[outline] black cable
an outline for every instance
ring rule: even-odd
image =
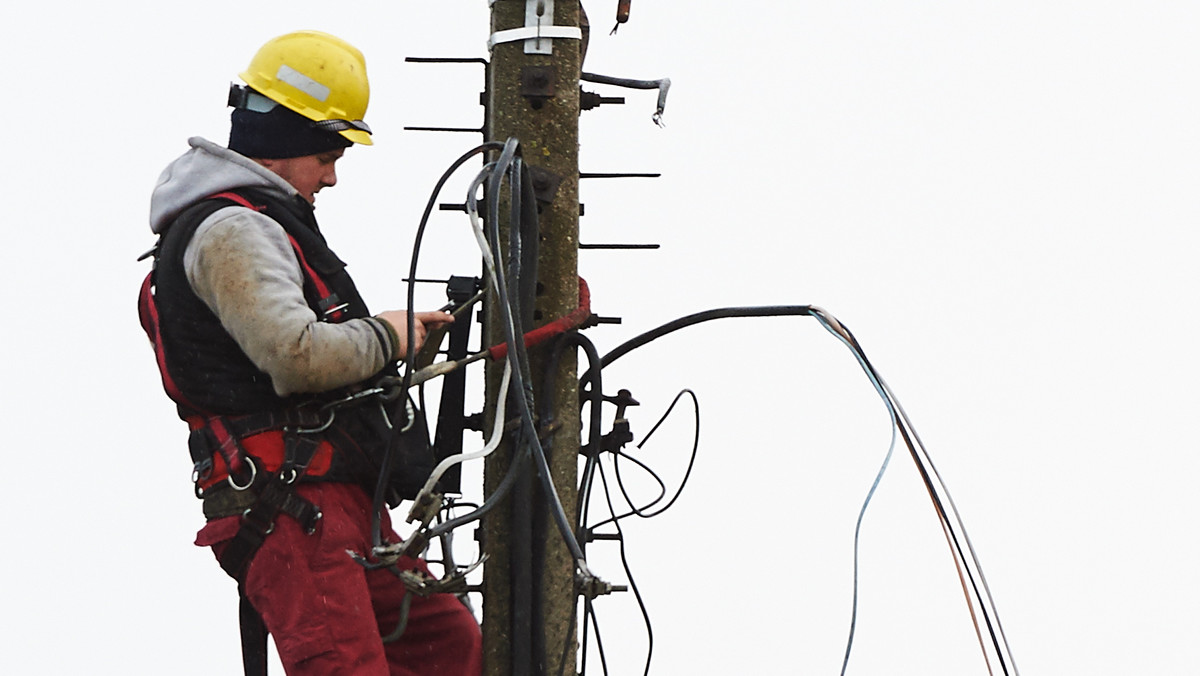
[[[581,452],[586,458],[584,471],[577,494],[577,536],[582,548],[586,543],[584,529],[588,507],[586,496],[590,493],[592,480],[600,452],[603,398],[602,373],[599,354],[593,342],[577,332],[567,334],[573,344],[583,349],[588,360],[589,368],[585,379],[591,388],[580,392],[587,398],[581,400],[581,407],[586,402],[589,406],[588,440],[581,448]]]
[[[477,508],[468,514],[448,520],[429,529],[426,534],[431,539],[461,526],[478,520],[495,508],[513,487],[520,472],[524,470],[524,464],[528,459],[519,453],[514,459],[504,477],[490,496]]]
[[[520,307],[510,296],[505,266],[496,261],[493,268],[499,312],[509,359],[516,366],[513,370],[512,398],[520,414],[524,443],[513,450],[516,457],[532,457],[537,476],[541,484],[543,497],[550,507],[550,512],[573,559],[575,567],[588,574],[582,550],[576,539],[554,485],[544,450],[541,445],[533,418],[534,404],[528,354],[523,341],[517,341],[516,328],[517,317],[522,315]],[[524,193],[520,178],[521,164],[517,155],[519,148],[517,141],[510,138],[494,164],[485,191],[487,203],[486,237],[495,258],[501,250],[499,236],[499,198],[502,181],[508,175],[510,182],[510,201],[519,202]],[[520,223],[510,226],[509,271],[517,275],[518,293],[520,293]],[[529,673],[529,664],[522,663],[516,666],[521,673]],[[513,214],[519,217],[522,212],[519,204],[512,204]],[[515,650],[516,659],[524,659]]]
[[[611,523],[615,528],[622,565],[642,615],[648,637],[648,647],[644,673],[648,675],[653,655],[654,636],[653,627],[648,610],[629,563],[625,545],[625,537],[619,521],[633,515],[650,518],[668,510],[681,493],[691,472],[698,449],[699,433],[699,406],[693,391],[686,389],[677,394],[671,405],[638,446],[640,448],[648,441],[671,413],[678,402],[685,394],[689,394],[695,403],[696,429],[691,457],[687,472],[679,488],[668,504],[656,512],[648,513],[644,511],[661,501],[666,494],[665,483],[644,463],[618,449],[614,451],[614,467],[622,494],[632,511],[618,515],[612,502],[611,491],[603,467],[597,464],[610,514],[610,518],[589,527],[587,532],[593,532],[600,527]],[[627,458],[644,469],[659,483],[660,495],[643,507],[636,506],[621,482],[618,461],[619,456]],[[603,649],[598,637],[597,643],[603,660]],[[593,623],[598,622],[592,608]]]
[[[654,636],[652,623],[642,595],[630,568],[626,553],[624,533],[616,516],[611,497],[605,473],[601,467],[599,472],[613,524],[617,531],[617,539],[619,546],[619,554],[630,588],[634,595],[641,612],[646,629],[648,642],[644,674],[648,676],[652,659],[654,643]],[[603,660],[603,651],[600,652]]]
[[[544,373],[543,393],[554,393],[553,379],[564,351],[571,347],[582,348],[586,355],[593,375],[589,381],[591,388],[587,399],[581,400],[580,406],[590,402],[587,442],[581,445],[580,451],[587,459],[581,485],[590,485],[590,475],[595,462],[601,437],[601,419],[603,396],[598,353],[592,341],[577,331],[568,331],[556,339]],[[579,602],[573,600],[571,617],[559,663],[558,675],[562,676],[577,627]],[[576,518],[576,538],[581,550],[586,554],[586,530],[583,526],[586,507],[583,499],[588,489],[580,488],[577,493]],[[556,403],[548,395],[539,402],[539,413],[546,428],[554,426]],[[586,665],[586,631],[587,625],[585,620],[584,660]],[[548,445],[544,450],[551,452]]]
[[[569,331],[559,336],[555,341],[543,374],[543,398],[539,401],[538,412],[544,428],[549,429],[555,427],[557,402],[551,397],[555,390],[553,381],[558,371],[558,366],[566,349],[573,347],[584,351],[590,366],[599,366],[599,354],[591,340],[577,331]],[[582,485],[590,484],[589,477],[598,452],[591,450],[598,447],[601,436],[601,410],[603,399],[600,370],[596,368],[594,377],[590,382],[592,388],[588,400],[581,401],[581,406],[590,402],[587,442],[581,445],[580,452],[587,458]],[[576,517],[576,539],[585,555],[587,544],[584,514],[587,510],[581,498],[588,490],[582,487],[577,492]],[[578,603],[573,601],[570,628],[567,633],[560,664],[560,673],[564,667],[566,657],[569,653],[575,628]],[[544,510],[538,510],[535,532],[544,532]],[[549,458],[553,452],[553,435],[542,448]],[[535,555],[535,564],[540,562],[539,551]]]
[[[962,529],[962,536],[979,575],[979,581],[988,602],[992,607],[993,613],[987,613],[983,598],[976,587],[976,596],[987,621],[992,642],[1006,674],[1009,672],[1004,664],[1004,654],[1008,656],[1008,661],[1012,666],[1014,675],[1019,674],[1002,628],[999,614],[995,607],[983,570],[964,525]],[[884,387],[894,402],[898,416],[912,433],[912,437],[937,481],[942,487],[955,518],[961,523],[961,518],[948,488],[938,472],[924,445],[902,406],[894,397],[885,383]],[[965,567],[966,561],[960,547],[959,551]],[[995,628],[991,626],[991,614],[994,614]],[[998,640],[1004,642],[1004,649],[1002,654]],[[942,512],[946,517],[945,522],[949,525],[948,514]]]
[[[593,606],[592,600],[588,599],[586,605],[586,617],[591,620],[592,627],[596,637],[597,653],[601,661],[602,673],[606,676],[608,675],[608,668],[605,649],[604,649],[597,615]],[[585,644],[584,656],[584,660],[580,674],[586,673],[586,659],[587,653]]]
[[[618,485],[622,490],[622,495],[631,509],[613,518],[609,518],[598,522],[589,527],[589,531],[594,531],[616,520],[622,520],[634,516],[640,516],[639,512],[659,503],[667,494],[666,484],[660,476],[644,462],[622,450],[614,451],[614,467],[617,456],[634,463],[658,484],[659,494],[639,508],[634,506],[632,500],[621,485],[620,473],[617,472]]]
[[[695,431],[693,439],[693,445],[686,471],[679,487],[666,505],[654,512],[643,511],[657,503],[658,499],[641,509],[636,508],[625,491],[624,484],[621,480],[619,466],[616,459],[622,456],[632,458],[626,454],[620,454],[614,458],[614,469],[616,473],[619,487],[636,515],[642,518],[651,518],[663,513],[673,506],[684,490],[692,472],[698,452],[700,433],[700,413],[698,399],[692,389],[685,389],[678,393],[666,411],[638,445],[639,450],[650,439],[671,413],[678,402],[685,394],[689,395],[693,402]]]
[[[533,675],[541,671],[535,667],[537,635],[544,633],[541,623],[539,584],[535,584],[533,546],[535,537],[533,519],[535,511],[532,479],[527,472],[522,472],[513,491],[510,504],[510,534],[509,561],[511,634],[510,639],[510,656],[513,673]],[[516,281],[517,293],[509,299],[512,318],[519,323],[519,331],[522,335],[533,328],[533,298],[526,292],[534,290],[526,281],[523,268],[523,227],[520,222],[521,202],[521,158],[514,154],[509,172],[510,196],[510,220],[507,277]],[[511,457],[528,444],[525,438],[528,432],[522,427],[514,432]],[[511,401],[520,396],[532,402],[532,390],[524,393],[523,388],[507,393]],[[527,382],[530,376],[527,364],[520,364],[522,377],[518,382]],[[499,197],[498,193],[489,195],[489,205]],[[499,167],[493,171],[503,176]],[[494,252],[498,256],[500,250],[497,245]]]
[[[512,673],[535,675],[533,664],[537,653],[534,644],[536,635],[544,632],[539,625],[540,613],[535,608],[536,591],[533,567],[533,517],[534,512],[533,479],[528,471],[522,471],[518,477],[509,504],[509,533],[508,566],[510,602],[509,606],[511,626],[509,641]],[[526,445],[523,428],[514,432],[512,444],[514,451]]]
[[[663,336],[678,330],[704,322],[722,318],[784,316],[807,316],[811,314],[811,305],[800,306],[773,306],[721,308],[692,314],[672,321],[628,340],[604,355],[600,366],[605,367],[631,351]]]

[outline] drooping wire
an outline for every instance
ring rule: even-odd
[[[648,512],[649,508],[659,503],[666,495],[666,484],[644,463],[620,449],[612,449],[614,470],[617,476],[617,484],[630,510],[618,515],[612,499],[612,491],[602,464],[589,465],[589,470],[599,474],[610,517],[586,528],[589,534],[606,525],[612,524],[616,531],[616,535],[605,538],[618,541],[620,559],[630,588],[634,595],[646,629],[647,647],[644,674],[648,674],[652,663],[654,644],[654,630],[648,609],[629,562],[621,520],[635,515],[644,518],[651,518],[663,513],[674,503],[685,487],[694,465],[699,443],[699,406],[695,394],[690,389],[679,392],[665,412],[637,446],[641,450],[674,410],[679,401],[687,394],[693,399],[695,415],[695,431],[691,455],[685,475],[678,489],[667,505],[654,512]],[[659,495],[647,503],[640,506],[634,503],[622,481],[619,466],[619,458],[624,458],[635,463],[659,484]],[[586,606],[586,612],[594,625],[598,624],[595,610],[590,601]],[[583,650],[584,660],[588,656],[586,624]],[[597,631],[597,648],[603,660],[603,647]],[[587,504],[590,490],[581,492],[581,499]],[[580,510],[581,523],[586,523],[586,510]]]
[[[999,622],[999,617],[983,576],[983,572],[960,517],[945,485],[912,427],[911,423],[890,389],[867,358],[858,342],[847,328],[822,309],[811,306],[811,313],[821,325],[836,336],[849,347],[888,408],[893,424],[893,448],[897,432],[904,441],[924,482],[942,526],[962,580],[968,606],[988,669],[992,674],[992,658],[984,644],[983,633],[976,618],[976,603],[985,622],[989,639],[1003,673],[1019,676],[1016,666]],[[890,449],[863,506],[864,512],[877,484],[890,459],[892,450]],[[849,657],[853,635],[854,620],[852,616],[851,632],[842,669],[844,674]],[[956,522],[951,521],[943,502],[943,494],[951,507]],[[856,563],[855,596],[857,600],[857,526],[855,558]],[[970,552],[970,562],[963,550],[964,541]],[[986,596],[981,592],[981,583]]]
[[[672,507],[681,495],[691,475],[698,453],[700,434],[700,412],[698,399],[694,391],[690,389],[684,389],[676,395],[667,409],[660,418],[637,446],[638,450],[652,438],[655,433],[671,414],[677,404],[684,395],[688,395],[692,399],[694,414],[694,429],[693,444],[686,470],[677,490],[664,506],[653,512],[645,511],[657,503],[661,497],[641,508],[637,508],[629,497],[620,476],[619,464],[614,459],[614,467],[617,473],[618,484],[624,496],[631,506],[633,513],[642,518],[650,518],[660,515]],[[620,453],[616,458],[625,457],[631,457]]]
[[[640,610],[646,630],[648,643],[644,671],[644,675],[648,676],[653,655],[654,643],[654,631],[647,606],[634,576],[628,560],[625,545],[625,537],[611,499],[611,494],[604,469],[601,467],[599,472],[611,518],[610,520],[616,530],[620,558],[630,589],[633,593]]]
[[[675,320],[628,340],[604,356],[601,367],[606,366],[625,354],[673,331],[717,318],[799,315],[811,315],[849,347],[885,403],[893,423],[893,442],[860,510],[855,539],[855,603],[846,655],[843,664],[844,671],[852,644],[857,602],[857,548],[859,529],[864,512],[890,460],[897,435],[903,440],[921,476],[939,519],[955,562],[981,649],[990,672],[995,658],[1005,675],[1019,676],[1014,660],[979,561],[956,506],[945,484],[903,410],[889,388],[873,367],[855,338],[842,324],[822,309],[812,306],[769,306],[725,308],[698,313]],[[979,615],[983,617],[988,638],[986,643],[978,619]],[[989,643],[994,654],[989,654]]]

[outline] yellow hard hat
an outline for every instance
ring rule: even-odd
[[[319,127],[337,132],[349,141],[372,146],[369,127],[363,122],[369,99],[369,88],[364,57],[359,50],[338,37],[318,31],[298,31],[274,38],[262,46],[253,58],[247,70],[240,74],[241,79],[255,91],[317,123]]]

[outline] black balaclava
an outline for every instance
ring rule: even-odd
[[[312,121],[282,105],[276,105],[268,112],[257,112],[244,108],[232,110],[230,135],[228,149],[247,157],[257,159],[283,159],[311,155],[349,147],[353,143],[337,133],[313,127]]]

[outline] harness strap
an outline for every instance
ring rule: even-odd
[[[268,672],[267,667],[267,641],[268,633],[260,614],[252,605],[239,584],[239,623],[242,649],[244,676],[266,676]]]
[[[340,321],[348,304],[342,303],[337,295],[328,287],[324,281],[309,264],[297,240],[289,232],[288,239],[306,276],[313,284],[320,298],[318,304],[324,318],[335,322]]]
[[[320,509],[314,504],[295,494],[295,482],[289,483],[276,474],[262,484],[253,503],[243,514],[240,528],[222,552],[218,560],[222,568],[241,583],[255,553],[275,527],[275,521],[281,513],[293,516],[306,532],[313,533],[322,517]]]
[[[250,493],[252,501],[242,514],[242,522],[237,532],[218,557],[219,565],[238,582],[239,596],[239,624],[245,676],[267,676],[266,645],[268,632],[260,615],[247,598],[244,589],[245,575],[254,556],[273,529],[280,514],[285,514],[295,519],[307,533],[313,534],[322,516],[319,507],[295,493],[298,481],[308,462],[307,457],[302,464],[293,464],[298,471],[285,480],[283,473],[271,473],[269,479],[261,480],[266,473],[256,475],[256,481],[244,492],[227,488],[226,492],[235,495]],[[295,449],[289,448],[288,456],[297,460],[300,453],[309,449],[308,445],[296,445]]]
[[[138,303],[139,319],[144,330],[153,346],[163,385],[169,397],[176,402],[189,408],[195,408],[177,386],[167,368],[165,353],[162,347],[162,338],[158,311],[153,295],[154,273],[153,269],[145,278],[140,289]]]
[[[214,484],[224,479],[222,475],[212,476],[215,469],[220,469],[239,476],[244,473],[245,463],[243,459],[250,456],[241,440],[268,432],[285,430],[289,427],[314,428],[326,423],[326,418],[315,410],[304,408],[295,408],[236,416],[214,416],[194,415],[187,418],[191,432],[189,446],[194,464],[193,478],[201,494]],[[224,468],[215,467],[211,450],[215,445],[224,463]],[[277,462],[283,467],[296,460],[285,453]],[[295,443],[312,443],[314,452],[318,442],[306,437],[295,439]],[[299,435],[283,435],[288,438]]]
[[[320,299],[319,306],[324,318],[334,321],[340,321],[348,304],[340,302],[339,298],[309,264],[297,240],[289,233],[288,238],[306,278],[311,281]],[[244,207],[261,212],[265,210],[265,206],[255,204],[243,196],[235,192],[229,191],[212,195],[208,199],[226,199]]]
[[[155,277],[153,269],[142,282],[138,302],[139,320],[153,346],[165,391],[182,409],[191,430],[189,443],[199,495],[200,482],[208,478],[214,467],[213,453],[204,436],[210,435],[230,474],[243,473],[246,466],[256,469],[241,443],[241,439],[270,430],[284,429],[284,459],[281,471],[252,473],[245,490],[228,489],[229,496],[220,507],[221,512],[233,505],[243,509],[241,526],[218,557],[221,567],[238,582],[240,599],[239,616],[245,676],[265,676],[267,672],[267,631],[261,617],[245,596],[243,584],[250,562],[274,526],[280,514],[291,516],[309,533],[314,532],[322,516],[317,506],[296,494],[297,485],[319,447],[319,442],[311,437],[289,433],[287,427],[306,422],[303,411],[272,412],[247,416],[221,416],[208,413],[188,400],[170,374],[163,344],[159,313],[154,296]],[[288,237],[306,280],[316,292],[322,320],[338,322],[343,319],[347,308],[308,262],[297,240],[288,232]],[[224,199],[258,212],[266,211],[266,205],[257,205],[237,192],[227,191],[212,195],[205,199]]]

